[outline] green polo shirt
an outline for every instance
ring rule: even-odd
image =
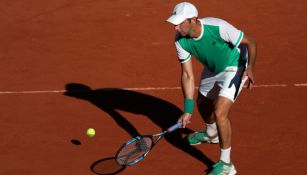
[[[183,37],[178,34],[177,33],[175,43],[178,55],[179,60],[182,64],[190,59],[192,55],[198,60],[205,65],[211,71],[217,73],[224,71],[226,67],[231,66],[240,66],[240,51],[238,47],[243,37],[243,32],[237,29],[233,26],[225,21],[217,18],[204,18],[199,20],[202,27],[200,36],[197,38]]]

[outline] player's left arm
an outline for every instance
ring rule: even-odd
[[[247,75],[249,80],[248,84],[248,88],[250,89],[252,84],[254,83],[254,78],[253,74],[254,70],[254,66],[256,61],[256,51],[257,53],[256,43],[254,39],[241,31],[237,29],[237,28],[225,21],[221,20],[220,23],[220,28],[221,26],[220,32],[220,36],[227,42],[228,42],[232,43],[234,47],[238,47],[241,44],[243,44],[247,46],[248,52],[248,66],[245,72],[244,73],[243,78]]]
[[[247,76],[249,80],[248,84],[248,88],[251,89],[252,86],[250,85],[254,84],[254,74],[253,76],[255,63],[256,62],[257,48],[255,40],[251,37],[245,34],[244,35],[242,39],[240,44],[245,44],[247,46],[248,52],[248,65],[246,71],[244,73],[243,77]]]

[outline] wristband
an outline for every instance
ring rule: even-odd
[[[183,109],[184,113],[188,113],[192,114],[194,109],[194,100],[193,99],[189,99],[185,98],[184,101],[184,111]]]

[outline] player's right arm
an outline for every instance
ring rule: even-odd
[[[195,87],[194,76],[192,66],[192,61],[190,60],[186,62],[181,64],[181,85],[183,93],[184,99],[185,100],[194,100],[194,91]],[[192,114],[193,113],[184,111],[182,115],[178,121],[183,123],[183,126],[181,127],[185,128],[186,124],[190,123],[191,118]]]
[[[181,47],[180,43],[178,41],[176,42],[175,43],[179,61],[181,64],[181,85],[184,98],[184,102],[185,106],[184,107],[184,112],[178,121],[183,123],[183,129],[186,125],[186,124],[190,123],[190,121],[193,109],[191,110],[191,102],[193,102],[193,107],[194,105],[194,101],[193,101],[194,97],[194,91],[195,87],[194,76],[191,58],[191,54]]]

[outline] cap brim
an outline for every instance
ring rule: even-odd
[[[177,15],[173,15],[166,20],[166,21],[171,23],[175,25],[179,25],[181,23],[186,19],[182,17]]]

